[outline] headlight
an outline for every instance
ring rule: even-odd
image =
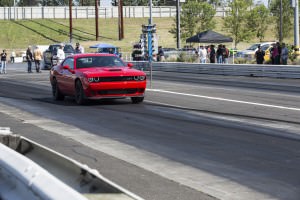
[[[90,83],[97,82],[95,83],[100,82],[100,78],[98,77],[90,77],[92,78],[88,78],[88,80]]]
[[[146,76],[134,76],[134,80],[139,81],[144,81],[146,78]]]

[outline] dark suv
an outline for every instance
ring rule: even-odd
[[[49,46],[49,47],[44,53],[43,58],[44,56],[44,69],[51,69],[55,63],[55,58],[57,54],[57,51],[61,44],[53,44]],[[75,51],[72,45],[70,44],[64,44],[64,50],[63,48],[66,57],[75,53]]]

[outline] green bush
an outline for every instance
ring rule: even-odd
[[[196,62],[196,61],[198,57],[195,55],[187,55],[186,53],[182,52],[181,52],[177,58],[176,61],[179,62]]]

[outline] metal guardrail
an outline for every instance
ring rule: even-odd
[[[300,66],[288,65],[265,65],[243,64],[208,64],[192,63],[170,62],[152,62],[152,71],[172,72],[187,73],[200,74],[221,75],[240,76],[263,77],[283,78],[296,79],[300,78]],[[136,69],[139,69],[145,71],[150,71],[149,67],[148,62],[144,61],[131,61]]]
[[[39,144],[24,137],[7,133],[0,132],[0,199],[13,199],[17,200],[26,199],[47,199],[64,200],[68,199],[77,200],[97,199],[102,200],[106,199],[123,200],[143,200],[143,199],[102,176],[97,170],[91,169],[87,166]]]

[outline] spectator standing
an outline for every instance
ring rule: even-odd
[[[114,52],[112,48],[109,48],[108,53],[110,54],[114,54]]]
[[[209,54],[210,59],[210,63],[215,63],[216,53],[215,48],[214,50],[214,45],[211,45],[210,48],[210,56]]]
[[[276,43],[274,47],[272,57],[273,55],[274,63],[275,65],[279,65],[280,64],[280,60],[279,47],[279,43]]]
[[[282,45],[281,53],[281,57],[282,63],[283,65],[287,65],[288,56],[289,52],[284,42]]]
[[[281,54],[282,50],[281,46],[279,42],[277,42],[276,45],[278,49],[278,55],[276,59],[277,59],[277,64],[280,64]]]
[[[10,56],[11,63],[14,63],[15,61],[16,54],[14,50],[11,52],[11,58]]]
[[[64,45],[62,44],[60,44],[60,46],[58,50],[57,51],[57,55],[58,63],[56,64],[60,64],[65,58],[65,52],[63,51]]]
[[[34,58],[35,62],[36,72],[39,73],[41,72],[40,67],[41,61],[43,57],[42,52],[39,48],[38,45],[34,51]]]
[[[225,47],[227,46],[223,45],[223,63],[228,64],[229,53],[229,49]]]
[[[27,67],[28,73],[32,73],[32,67],[33,55],[30,45],[27,49],[26,54],[26,59],[28,67],[28,69]]]
[[[261,47],[259,44],[258,49],[255,53],[256,63],[259,64],[263,64],[265,53],[262,49],[261,51]]]
[[[84,53],[84,48],[78,43],[76,43],[75,52],[75,54],[79,54]]]
[[[200,46],[199,52],[200,62],[201,63],[206,63],[207,53],[206,47],[205,49],[204,46]]]
[[[165,61],[164,51],[161,45],[158,50],[158,61],[162,61],[161,62]]]
[[[7,54],[5,48],[1,54],[1,69],[0,73],[3,74],[3,73],[6,74],[6,70],[7,60]]]
[[[223,52],[222,45],[218,45],[217,52],[216,51],[217,59],[217,63],[222,63],[223,61]]]

